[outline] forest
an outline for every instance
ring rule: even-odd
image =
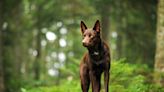
[[[79,22],[84,21],[88,27],[92,28],[96,20],[100,20],[101,26],[102,37],[108,44],[110,48],[111,58],[111,63],[109,87],[109,92],[164,92],[164,0],[0,0],[0,92],[82,92],[80,82],[79,69],[79,65],[83,55],[87,50],[82,44],[82,36]],[[101,92],[105,92],[103,82],[101,81],[102,87]]]

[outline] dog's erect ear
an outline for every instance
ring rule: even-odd
[[[81,21],[81,32],[84,33],[84,32],[87,28],[87,27],[83,21]]]
[[[93,28],[94,31],[99,32],[100,32],[100,24],[99,20],[97,20]]]

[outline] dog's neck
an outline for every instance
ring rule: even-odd
[[[90,56],[92,57],[93,56],[97,56],[101,57],[104,52],[103,42],[101,40],[93,46],[88,48],[87,48]]]

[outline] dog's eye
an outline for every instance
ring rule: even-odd
[[[93,38],[93,35],[89,35],[90,38]]]
[[[91,34],[89,34],[89,37],[91,37]]]
[[[86,35],[83,35],[83,37],[86,37]]]

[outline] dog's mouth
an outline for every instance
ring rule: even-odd
[[[83,44],[84,47],[88,47],[88,45],[87,44]]]
[[[83,46],[86,47],[92,47],[94,45],[90,44],[83,43]]]

